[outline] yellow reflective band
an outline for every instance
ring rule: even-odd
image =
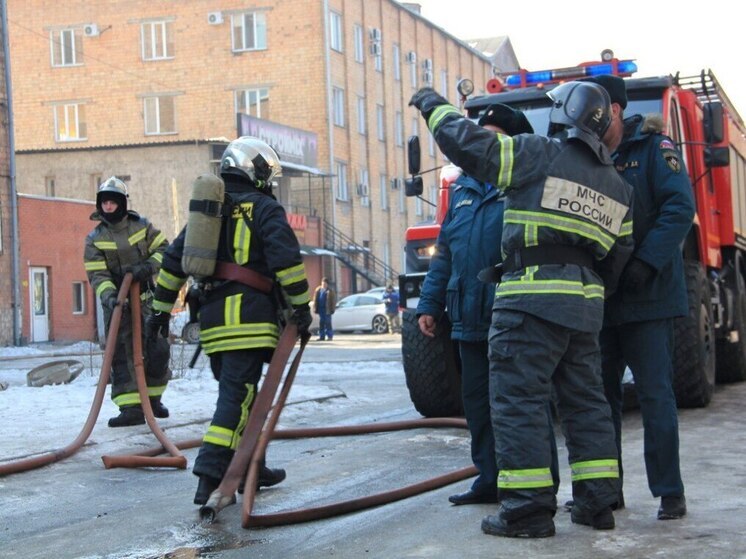
[[[234,259],[235,263],[241,265],[249,261],[249,256],[251,237],[251,231],[242,218],[234,223],[236,223],[233,242],[234,252]]]
[[[161,268],[157,277],[156,281],[157,285],[161,286],[168,290],[174,291],[178,291],[186,280],[187,279],[175,275]]]
[[[116,287],[114,283],[112,281],[106,280],[105,279],[96,289],[96,295],[100,297],[102,293],[108,289],[111,289],[116,291]]]
[[[597,243],[607,251],[614,245],[615,238],[607,233],[597,225],[580,220],[556,215],[548,213],[519,210],[506,210],[504,216],[504,223],[516,224],[525,226],[530,225],[541,227],[545,227],[578,235],[593,241]]]
[[[228,351],[263,348],[273,348],[277,346],[277,337],[271,337],[268,336],[264,337],[237,338],[205,343],[202,339],[200,340],[204,350],[207,355],[217,352]]]
[[[162,263],[163,257],[162,253],[154,253],[149,259],[156,262],[160,265]]]
[[[240,442],[242,434],[246,425],[253,402],[255,385],[251,384],[244,384],[247,388],[247,394],[240,407],[241,411],[241,415],[232,440],[231,443],[231,449],[235,450]]]
[[[551,473],[550,468],[534,468],[536,469],[514,470],[500,470],[497,481],[498,488],[509,489],[527,489],[547,487],[553,487],[554,483]]]
[[[204,341],[214,340],[219,338],[236,337],[267,336],[279,337],[279,328],[276,324],[270,323],[250,323],[246,324],[228,325],[214,327],[201,331],[201,339]]]
[[[292,305],[300,305],[305,304],[310,302],[310,295],[308,291],[306,291],[299,295],[288,295],[289,300]]]
[[[107,269],[106,262],[104,261],[90,261],[84,263],[85,271],[98,271]]]
[[[623,236],[627,236],[632,234],[633,230],[633,221],[629,221],[623,222],[618,236],[620,237]]]
[[[164,234],[159,232],[148,248],[148,252],[152,252],[157,248],[165,241],[166,241],[166,238]]]
[[[130,406],[134,405],[141,404],[140,396],[138,392],[131,392],[118,395],[112,399],[115,404],[120,407],[125,406]]]
[[[94,246],[99,249],[102,250],[117,250],[117,246],[115,242],[113,241],[94,241]]]
[[[152,303],[152,308],[157,311],[171,313],[172,309],[173,309],[174,303],[170,303],[161,301],[154,299]]]
[[[157,397],[162,396],[165,391],[166,387],[166,385],[161,385],[163,386],[148,386],[148,396],[151,397]]]
[[[232,442],[234,431],[223,427],[214,425],[210,425],[206,433],[203,438],[203,442],[210,443],[219,446],[230,448]]]
[[[134,245],[140,241],[144,240],[147,232],[147,228],[142,228],[137,232],[131,235],[128,239],[129,245]]]
[[[565,280],[531,280],[512,280],[504,281],[498,285],[495,297],[514,295],[538,294],[553,295],[567,295],[582,296],[587,299],[604,298],[604,289],[603,285],[595,284],[584,285],[582,282]]]
[[[570,464],[572,473],[572,482],[591,479],[610,478],[619,478],[619,468],[617,459],[604,459],[602,460],[594,460],[574,463]]]
[[[240,315],[242,298],[242,294],[238,294],[226,297],[224,307],[224,321],[225,325],[240,325]]]
[[[507,187],[511,185],[512,181],[512,173],[514,160],[513,149],[514,142],[512,137],[504,136],[499,138],[500,150],[500,168],[498,173],[497,182],[495,186],[500,187]]]
[[[428,127],[434,135],[436,128],[445,117],[450,114],[454,114],[459,117],[463,116],[459,110],[455,107],[451,105],[440,105],[433,111],[428,121]]]
[[[305,268],[303,263],[281,270],[276,273],[278,280],[284,286],[301,281],[306,279]]]

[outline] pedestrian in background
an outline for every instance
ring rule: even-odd
[[[126,183],[113,176],[99,186],[96,197],[96,210],[91,216],[91,220],[100,222],[85,240],[84,263],[90,284],[101,301],[104,313],[105,331],[108,337],[110,322],[123,277],[127,272],[132,273],[133,281],[140,284],[144,363],[149,398],[155,418],[169,417],[169,411],[160,401],[171,374],[169,367],[170,347],[167,340],[151,339],[145,335],[144,321],[152,313],[153,276],[158,273],[168,242],[165,236],[146,219],[128,208],[128,195]],[[144,424],[145,420],[137,385],[134,366],[131,313],[123,312],[117,336],[112,364],[111,397],[121,413],[108,421],[109,428]]]
[[[631,369],[643,419],[644,433],[644,455],[649,487],[654,497],[661,497],[658,518],[662,520],[682,518],[687,511],[680,469],[677,409],[673,385],[674,318],[687,315],[689,307],[681,246],[690,229],[695,213],[692,187],[683,161],[671,138],[663,134],[663,121],[660,115],[634,115],[624,120],[623,112],[628,103],[624,79],[614,76],[605,75],[587,79],[604,87],[611,96],[613,119],[604,139],[612,151],[617,171],[634,189],[634,251],[620,280],[620,289],[606,301],[603,328],[600,335],[605,393],[611,408],[620,460],[620,479],[623,473],[621,456],[622,405],[623,401],[622,378],[626,365]],[[624,507],[624,498],[620,488],[619,504]]]
[[[388,329],[390,335],[401,331],[401,323],[399,309],[399,294],[394,289],[392,285],[388,284],[383,295],[383,300],[388,323]]]
[[[336,308],[336,294],[329,286],[327,278],[323,277],[320,284],[315,290],[312,298],[314,311],[319,317],[319,331],[317,341],[332,340],[334,335],[332,323],[332,316]]]

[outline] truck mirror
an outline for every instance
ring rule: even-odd
[[[421,164],[420,159],[420,145],[418,136],[414,135],[409,138],[408,143],[408,167],[410,175],[416,175],[419,173]]]
[[[718,102],[711,102],[704,105],[703,118],[703,123],[705,142],[712,144],[717,144],[723,141],[724,137],[724,130],[723,123],[724,115],[722,103]]]
[[[728,147],[706,147],[704,151],[704,160],[707,167],[724,167],[730,165],[730,155]]]
[[[418,196],[422,195],[423,191],[423,182],[421,176],[414,176],[411,178],[405,180],[405,194],[407,197]]]

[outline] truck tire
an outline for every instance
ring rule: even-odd
[[[711,302],[710,288],[702,263],[685,260],[685,272],[689,306],[688,316],[675,319],[674,376],[673,386],[678,407],[685,408],[706,407],[711,400],[715,381],[716,360],[714,323]]]
[[[717,362],[716,381],[720,383],[728,383],[746,380],[746,281],[744,277],[744,259],[740,251],[736,251],[734,258],[734,272],[731,279],[725,286],[733,292],[733,320],[732,329],[738,334],[738,341],[734,343],[724,339],[719,339],[717,346]]]
[[[416,410],[425,417],[450,417],[463,415],[460,375],[460,364],[456,345],[450,338],[451,324],[445,316],[439,321],[435,338],[426,337],[420,332],[415,312],[410,309],[403,311],[402,324],[402,346],[403,366],[410,397]]]

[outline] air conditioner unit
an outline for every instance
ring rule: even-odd
[[[87,37],[96,37],[100,35],[100,31],[98,25],[94,23],[89,24],[85,24],[83,27],[83,34]]]
[[[375,42],[370,44],[370,51],[372,55],[376,56],[380,56],[382,54],[382,50],[380,42]]]
[[[408,63],[412,64],[416,63],[417,57],[416,53],[413,51],[411,51],[407,53],[406,59]]]
[[[423,62],[423,69],[431,72],[433,67],[433,64],[431,59],[425,59]]]
[[[371,41],[380,41],[381,39],[381,30],[377,28],[371,28],[369,33]]]
[[[369,185],[365,184],[362,183],[358,185],[357,190],[358,195],[362,197],[366,197],[369,196]]]
[[[208,13],[208,23],[211,25],[219,25],[223,23],[223,16],[221,12],[212,12]]]

